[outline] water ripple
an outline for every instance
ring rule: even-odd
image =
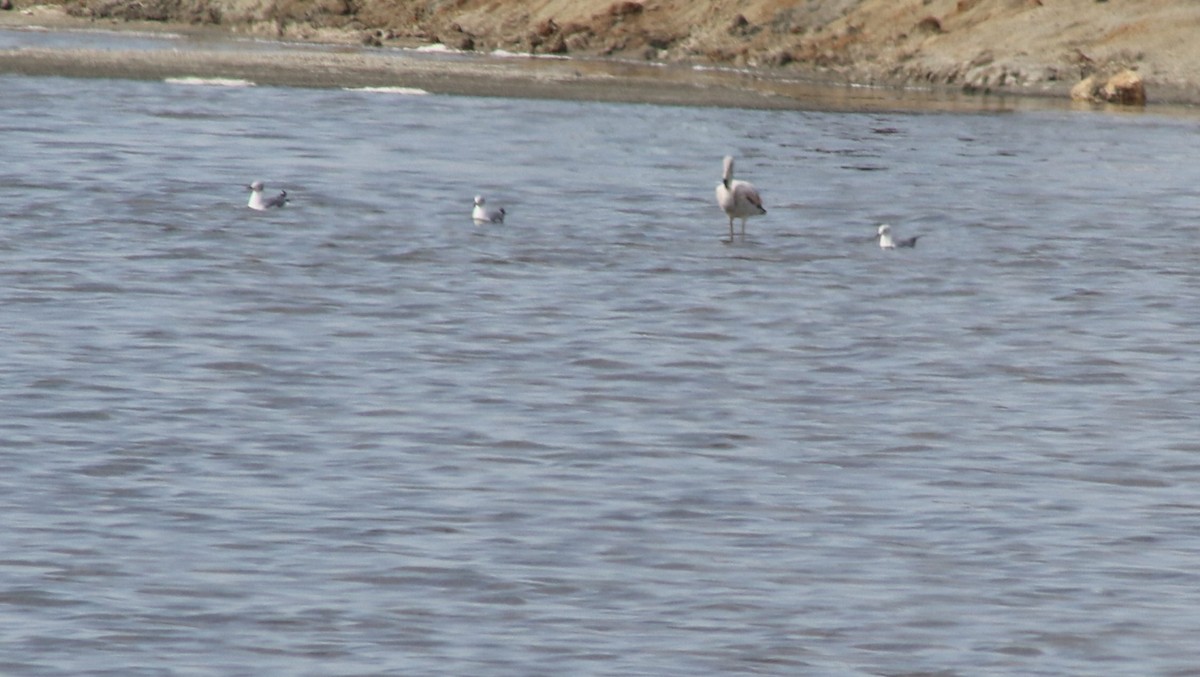
[[[1189,225],[1197,173],[1191,120],[1051,111],[1010,115],[905,115],[746,111],[439,96],[395,97],[328,91],[5,77],[3,189],[6,331],[0,361],[8,387],[0,438],[4,516],[0,671],[28,675],[323,674],[1186,674],[1196,629],[1196,464],[1198,246]],[[769,212],[732,244],[711,196],[726,152],[765,195]],[[293,204],[266,215],[247,213],[242,186],[256,177],[289,190]],[[869,238],[880,221],[923,238],[915,250],[883,252]],[[504,226],[476,228],[468,215],[477,192],[510,209]],[[1137,158],[1104,153],[1137,138]]]

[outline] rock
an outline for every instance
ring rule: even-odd
[[[1098,93],[1099,87],[1097,83],[1098,78],[1095,75],[1091,75],[1073,85],[1070,91],[1070,98],[1075,101],[1096,101],[1098,98]]]
[[[1135,72],[1131,70],[1124,70],[1108,79],[1101,91],[1102,98],[1109,103],[1117,103],[1125,105],[1144,105],[1146,101],[1144,85],[1141,77]]]
[[[472,51],[476,48],[473,35],[461,30],[453,30],[442,35],[438,36],[438,41],[452,49],[463,51]]]
[[[943,32],[943,28],[940,20],[933,16],[927,16],[917,23],[915,29],[918,33],[939,34]]]
[[[531,52],[554,54],[564,54],[571,50],[568,41],[569,33],[568,28],[573,32],[582,28],[574,24],[569,24],[565,27],[561,26],[551,18],[544,21],[537,25],[527,39]]]
[[[1093,74],[1075,84],[1072,88],[1070,94],[1072,100],[1099,103],[1113,103],[1127,105],[1144,105],[1146,101],[1144,85],[1141,76],[1131,70],[1124,70],[1108,78]]]
[[[538,24],[534,30],[534,34],[544,39],[549,37],[559,32],[559,26],[552,17]]]
[[[791,51],[785,49],[767,54],[762,58],[762,64],[775,67],[781,67],[792,63],[796,60]]]
[[[644,11],[644,6],[639,2],[626,1],[615,3],[608,8],[608,13],[611,17],[618,18],[623,18],[640,14]]]
[[[731,35],[745,35],[750,27],[750,23],[745,17],[745,16],[739,13],[731,21],[727,31]]]
[[[542,46],[542,51],[549,54],[564,54],[568,52],[568,48],[565,37],[560,33],[557,33],[549,38],[547,42]]]
[[[0,10],[9,11],[13,9],[14,7],[12,0],[0,0]]]
[[[582,52],[589,48],[592,36],[586,32],[580,32],[569,35],[565,41],[565,47],[567,52]]]

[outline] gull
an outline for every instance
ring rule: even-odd
[[[485,206],[486,200],[481,194],[474,197],[474,207],[472,217],[476,224],[497,223],[503,223],[506,213],[505,209]]]
[[[281,190],[280,194],[276,196],[268,198],[264,198],[263,191],[266,185],[261,181],[255,181],[246,187],[252,192],[248,204],[249,208],[262,211],[270,208],[283,207],[288,201],[286,190]]]
[[[725,156],[724,161],[723,181],[716,187],[716,195],[718,204],[729,218],[730,240],[732,241],[734,235],[733,222],[735,218],[741,219],[741,234],[744,239],[745,233],[746,219],[753,216],[766,214],[758,190],[749,182],[733,179],[733,170],[734,160],[732,156]]]
[[[879,244],[882,249],[909,248],[915,248],[918,239],[921,235],[916,235],[909,238],[899,239],[894,240],[891,235],[891,227],[887,224],[881,224],[878,228],[875,238],[879,240]]]

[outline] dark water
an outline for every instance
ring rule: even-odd
[[[1027,675],[1200,674],[1194,642],[1200,626],[1200,272],[1196,214],[1200,139],[1195,118],[1055,111],[978,115],[771,112],[0,76],[0,297],[3,337],[0,347],[0,673],[16,675]],[[770,214],[750,223],[747,241],[728,244],[713,193],[726,152],[762,191]],[[288,210],[249,212],[241,186],[256,178],[291,193]],[[508,208],[507,225],[481,228],[468,220],[474,193]],[[918,249],[883,253],[868,238],[884,220],[901,236],[921,234]]]

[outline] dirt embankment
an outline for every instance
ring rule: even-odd
[[[968,90],[1064,94],[1085,75],[1132,69],[1144,80],[1151,100],[1200,102],[1200,8],[1173,0],[1110,1],[1106,0],[340,0],[63,0],[62,7],[73,16],[97,20],[140,20],[215,25],[234,32],[323,41],[396,42],[439,42],[461,49],[604,56],[672,62],[703,62],[808,74],[832,81],[960,88]]]

